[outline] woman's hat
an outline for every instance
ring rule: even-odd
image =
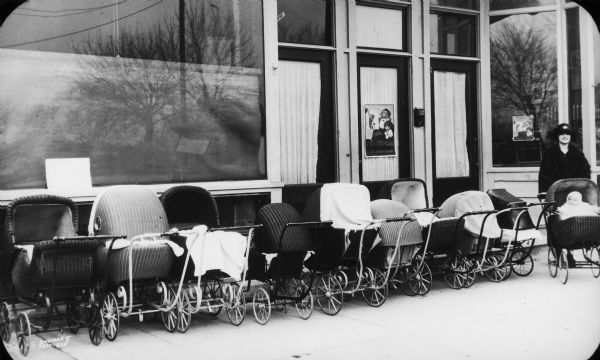
[[[560,123],[553,131],[554,137],[557,139],[559,135],[564,134],[568,134],[572,136],[573,138],[576,134],[576,133],[570,125],[565,123]]]

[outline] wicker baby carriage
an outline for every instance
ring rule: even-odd
[[[568,251],[580,249],[584,260],[574,261],[570,267],[583,268],[590,268],[594,277],[600,277],[600,216],[595,215],[587,216],[574,216],[562,219],[557,213],[558,208],[565,204],[568,194],[574,191],[581,193],[583,201],[591,205],[600,205],[600,196],[598,187],[592,180],[580,178],[558,180],[551,185],[547,192],[546,201],[551,204],[546,208],[548,227],[548,263],[550,275],[554,277],[558,275],[563,284],[567,282],[569,268]]]
[[[73,201],[67,198],[51,195],[36,195],[15,199],[6,207],[5,232],[3,248],[10,252],[12,260],[8,265],[11,269],[13,290],[12,297],[0,305],[0,332],[4,341],[9,342],[11,334],[11,324],[14,323],[20,352],[25,356],[29,351],[31,335],[44,332],[68,330],[74,333],[81,327],[86,325],[91,342],[97,346],[102,340],[102,327],[98,300],[101,295],[95,287],[95,253],[102,240],[114,239],[116,237],[77,237],[78,215],[78,207]],[[10,310],[8,302],[12,305]]]

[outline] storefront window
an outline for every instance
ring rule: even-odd
[[[594,106],[596,137],[596,165],[600,166],[600,33],[597,28],[593,33],[594,72],[594,97],[595,99]]]
[[[277,0],[278,18],[278,42],[295,43],[317,45],[333,45],[332,36],[332,23],[333,3],[328,0]]]
[[[144,2],[140,1],[116,2],[109,0],[29,0],[8,15],[0,28],[0,176],[0,189],[45,188],[44,159],[49,158],[90,157],[93,185],[132,183],[161,183],[265,178],[262,4],[260,0],[200,0]]]
[[[557,0],[490,0],[490,11],[499,10],[521,8],[548,5],[555,5]]]
[[[556,21],[554,12],[542,12],[540,13],[490,17],[490,55],[492,119],[493,161],[495,166],[539,165],[542,151],[551,144],[550,131],[558,124],[556,38]]]
[[[464,9],[479,10],[479,0],[431,0],[430,3],[431,6],[442,6],[460,8]]]
[[[457,14],[442,12],[432,12],[430,15],[430,47],[432,53],[451,55],[472,56],[476,56],[476,33],[477,29],[476,22],[476,16]]]
[[[567,47],[568,83],[569,99],[568,97],[569,115],[568,113],[569,122],[574,129],[580,133],[578,139],[581,139],[582,127],[582,103],[581,80],[581,55],[579,31],[579,8],[566,9],[567,37]]]

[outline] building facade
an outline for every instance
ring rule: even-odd
[[[59,190],[82,203],[89,203],[104,186],[119,184],[147,184],[159,192],[179,183],[199,184],[215,194],[230,224],[250,222],[257,207],[267,202],[288,201],[300,207],[316,184],[335,181],[365,183],[373,193],[385,182],[400,177],[424,178],[434,205],[453,193],[469,189],[506,188],[519,197],[534,199],[537,192],[537,175],[541,152],[550,144],[549,130],[562,121],[571,124],[581,132],[580,145],[592,165],[593,179],[600,171],[600,33],[591,16],[575,2],[562,0],[170,0],[139,1],[99,0],[14,0],[2,9],[0,38],[0,201],[48,190],[48,159],[88,158],[92,185]],[[62,173],[67,180],[77,177],[75,169],[66,167]]]

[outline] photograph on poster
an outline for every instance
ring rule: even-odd
[[[520,116],[512,116],[513,128],[513,141],[534,141],[533,116],[522,115]]]
[[[396,149],[394,132],[396,128],[396,121],[394,115],[394,104],[364,104],[363,135],[364,133],[363,142],[364,154],[365,158],[372,157],[382,157],[396,156]]]

